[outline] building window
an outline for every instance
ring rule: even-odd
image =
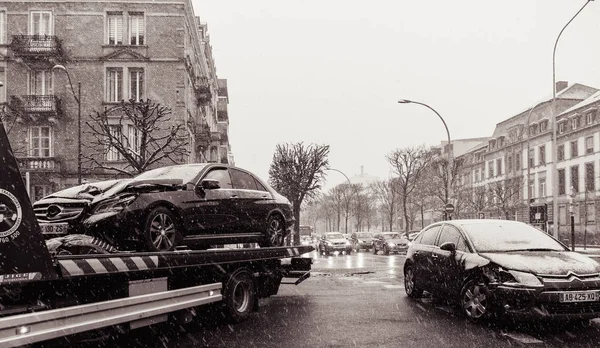
[[[566,182],[565,177],[565,169],[559,169],[558,172],[558,192],[560,195],[564,195],[566,193],[565,186]]]
[[[594,152],[594,141],[593,136],[590,136],[585,138],[585,148],[586,154],[590,154]]]
[[[489,161],[488,164],[488,178],[492,178],[494,175],[494,163],[493,161]]]
[[[560,144],[562,145],[558,145],[557,149],[557,153],[558,161],[561,161],[565,159],[565,148],[564,144]]]
[[[548,127],[548,121],[542,121],[540,124],[540,132],[546,131]]]
[[[7,40],[6,35],[6,11],[2,10],[0,10],[0,44],[6,44]]]
[[[109,125],[110,137],[107,137],[107,141],[106,160],[109,161],[118,161],[122,159],[122,154],[117,150],[118,149],[109,143],[112,141],[119,141],[122,137],[122,125]]]
[[[501,158],[497,158],[499,159],[496,159],[496,174],[497,176],[502,175],[502,162]]]
[[[528,165],[530,168],[534,166],[534,148],[530,148],[528,154]]]
[[[507,172],[512,172],[513,168],[512,169],[513,165],[513,157],[511,156],[507,156]]]
[[[528,187],[528,198],[530,201],[533,197],[534,199],[534,180],[530,180]]]
[[[479,182],[480,180],[480,171],[478,168],[475,172],[475,182]]]
[[[586,191],[591,192],[595,191],[595,173],[594,164],[595,163],[591,162],[585,164],[585,183]]]
[[[579,166],[577,165],[573,166],[572,166],[570,170],[571,172],[571,186],[573,190],[575,193],[579,192]]]
[[[592,124],[595,120],[595,113],[596,112],[592,111],[586,114],[586,124],[588,125]]]
[[[539,165],[544,165],[546,163],[545,158],[546,157],[545,146],[540,146],[539,149]]]
[[[6,101],[6,86],[5,88],[6,80],[6,72],[4,67],[0,67],[0,81],[1,81],[5,82],[0,87],[0,103],[5,103]]]
[[[43,126],[33,126],[29,128],[29,157],[52,157],[52,131],[51,127]]]
[[[129,13],[129,22],[128,22],[130,42],[131,45],[144,45],[145,41],[145,19],[143,13]]]
[[[144,68],[130,68],[129,71],[129,78],[130,92],[129,99],[133,99],[139,101],[143,99],[145,90],[144,85]]]
[[[589,222],[594,222],[595,220],[595,206],[594,202],[588,202],[586,205],[586,213],[585,211],[586,217],[586,221]]]
[[[546,179],[544,178],[540,178],[539,181],[539,196],[540,198],[544,198],[546,195]]]
[[[52,12],[48,11],[31,11],[30,16],[30,35],[41,35],[39,36],[48,35],[52,35],[53,33]]]
[[[577,157],[578,155],[578,144],[577,140],[570,142],[571,156],[571,158]]]
[[[521,158],[521,154],[519,153],[518,152],[515,156],[515,168],[517,171],[522,169]]]
[[[111,12],[107,14],[107,20],[108,44],[110,45],[123,45],[123,14],[120,12]]]
[[[133,153],[138,156],[139,156],[141,148],[141,131],[132,125],[128,125],[128,138],[127,136],[128,143],[128,147],[129,151]]]
[[[106,87],[107,85],[106,92],[107,90],[106,100],[110,102],[118,102],[122,100],[123,79],[122,78],[123,72],[122,68],[108,68],[106,73],[107,78]]]
[[[29,73],[29,95],[52,95],[53,93],[52,89],[53,85],[52,80],[52,72],[49,70],[31,70]]]
[[[565,131],[565,127],[566,123],[565,122],[561,122],[558,126],[558,130],[560,134],[564,133]]]

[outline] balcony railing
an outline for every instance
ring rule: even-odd
[[[54,95],[23,95],[19,96],[11,96],[11,107],[26,114],[45,114],[49,116],[57,116],[61,114],[61,107],[60,98]]]
[[[16,159],[21,170],[27,171],[50,172],[56,172],[60,171],[60,162],[57,158],[51,157],[21,157]]]
[[[198,77],[194,83],[193,87],[196,96],[197,104],[200,105],[205,105],[210,102],[212,97],[212,93],[209,82],[208,78],[204,77]]]
[[[46,58],[55,57],[61,60],[64,58],[64,53],[59,39],[53,35],[14,35],[11,44],[11,48],[17,56],[39,58],[44,57]]]

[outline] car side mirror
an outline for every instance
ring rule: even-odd
[[[452,253],[453,253],[456,251],[456,247],[455,243],[451,242],[444,242],[440,247],[441,250],[448,251]]]
[[[208,190],[215,189],[219,189],[220,187],[219,181],[217,180],[209,179],[205,179],[201,181],[201,187],[204,189]]]

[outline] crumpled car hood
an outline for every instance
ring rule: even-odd
[[[567,251],[553,252],[523,251],[525,252],[491,253],[479,253],[482,257],[486,258],[500,266],[507,269],[527,272],[539,275],[567,275],[568,271],[579,275],[596,273],[600,272],[600,264],[587,256],[574,252]]]

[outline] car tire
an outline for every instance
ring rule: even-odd
[[[144,226],[143,236],[144,242],[148,251],[170,251],[175,249],[179,244],[181,240],[180,226],[176,217],[172,210],[163,206],[158,206],[150,211],[146,216]]]
[[[469,321],[476,323],[484,321],[490,315],[490,294],[489,290],[484,282],[477,279],[473,279],[466,282],[461,291],[460,296],[460,308]]]
[[[229,276],[227,280],[223,285],[223,311],[228,321],[234,323],[238,323],[248,319],[254,307],[256,298],[255,287],[251,272],[245,269],[240,269]]]
[[[266,227],[265,236],[263,241],[259,243],[259,247],[275,247],[284,245],[285,225],[284,220],[278,215],[274,214],[269,216]]]
[[[407,266],[404,270],[404,283],[405,291],[408,297],[415,299],[421,297],[424,291],[416,286],[416,281],[414,273],[414,270],[412,266]]]
[[[390,253],[390,251],[387,245],[385,245],[384,248],[384,253],[385,255],[389,255]]]
[[[349,255],[353,254],[352,253],[352,251],[353,250],[350,249],[346,250],[346,254]]]

